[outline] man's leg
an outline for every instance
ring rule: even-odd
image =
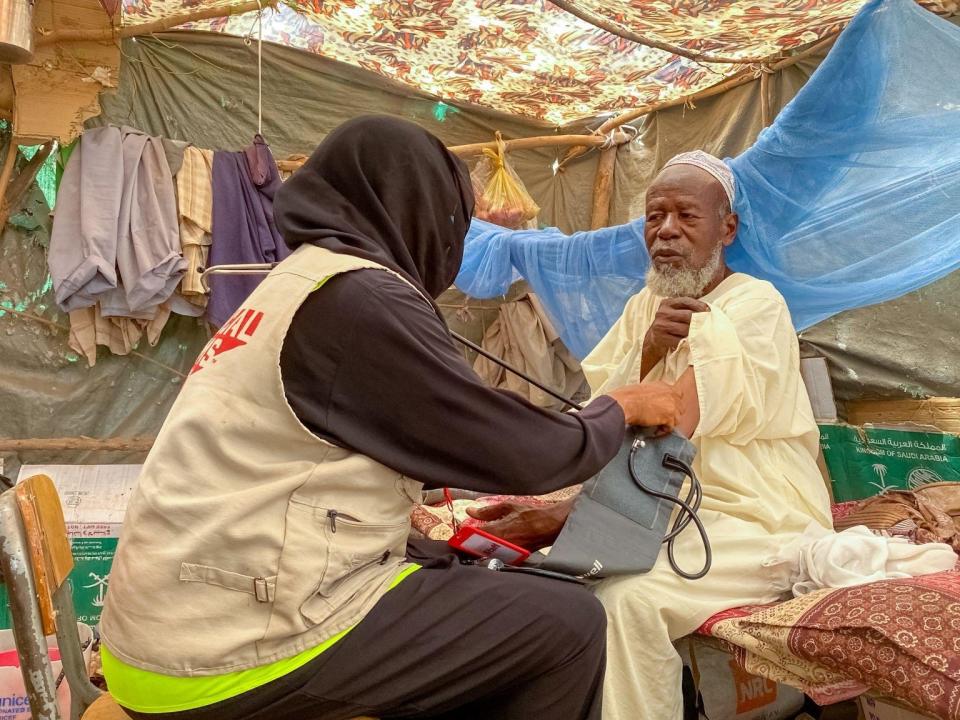
[[[675,574],[663,553],[651,573],[604,580],[595,589],[608,615],[608,664],[604,689],[603,720],[683,720],[682,663],[672,643],[693,632],[716,612],[746,604],[773,602],[778,596],[774,586],[774,570],[763,565],[777,541],[755,525],[702,512],[713,551],[713,566],[708,575],[699,580],[687,580]],[[702,545],[697,535],[685,531],[678,540],[677,554],[679,566],[688,571],[699,569],[703,562]]]

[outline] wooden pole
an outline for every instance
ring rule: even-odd
[[[105,41],[147,35],[172,29],[188,23],[246,13],[268,8],[275,8],[279,0],[248,0],[245,2],[230,6],[217,6],[176,14],[152,22],[117,28],[109,28],[93,30],[82,30],[71,29],[54,31],[37,39],[36,46],[43,46],[64,42]]]
[[[743,57],[737,58],[698,52],[642,36],[603,17],[595,14],[567,0],[549,0],[552,4],[594,26],[616,36],[641,45],[657,49],[698,62],[725,64],[744,64],[766,62],[770,57],[758,58]]]
[[[0,452],[39,451],[65,451],[70,450],[93,451],[119,451],[142,452],[149,451],[156,438],[139,436],[100,439],[81,436],[79,437],[14,439],[0,438]]]
[[[543,147],[581,145],[587,138],[591,138],[588,147],[598,147],[608,142],[607,133],[592,135],[577,134],[567,135],[551,135],[514,139],[505,141],[506,151],[533,149]],[[481,153],[484,148],[495,149],[497,145],[496,141],[453,146],[447,149],[460,156],[468,156]],[[626,133],[618,130],[609,141],[614,145],[619,145],[630,141],[632,137]]]
[[[611,143],[616,146],[629,142],[633,135],[617,130],[602,136],[585,134],[540,136],[514,139],[505,141],[506,151],[514,151],[536,149],[544,147],[559,147],[581,145],[588,147],[599,147]],[[465,157],[480,154],[484,148],[495,149],[497,145],[496,141],[491,141],[448,147],[450,151],[458,156]],[[306,160],[305,156],[297,156],[276,162],[281,172],[295,172]]]
[[[21,170],[17,177],[3,186],[5,188],[0,201],[0,229],[6,224],[11,209],[20,202],[24,195],[28,191],[41,167],[51,153],[55,144],[55,140],[49,140]]]
[[[762,126],[766,128],[772,123],[771,110],[770,85],[770,78],[772,73],[767,71],[764,67],[761,72],[760,83],[761,117]]]
[[[0,205],[2,205],[2,199],[5,195],[11,180],[16,163],[18,151],[18,144],[12,132],[9,137],[9,142],[2,170],[0,173]]]
[[[609,224],[609,219],[612,194],[614,173],[618,148],[614,146],[601,151],[596,172],[593,195],[593,202],[591,218],[591,229],[597,229],[605,227]]]
[[[593,134],[604,134],[651,113],[690,103],[719,94],[756,80],[756,71],[752,68],[748,68],[722,82],[693,94],[661,103],[648,104],[606,120]],[[802,60],[831,46],[840,34],[838,33],[816,43],[803,51],[768,65],[771,71],[776,72],[791,66]],[[582,146],[572,147],[563,159],[561,166],[586,152],[587,148]]]

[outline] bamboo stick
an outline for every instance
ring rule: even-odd
[[[249,0],[236,5],[213,7],[181,13],[150,22],[118,28],[88,29],[71,29],[54,31],[37,39],[36,46],[42,46],[64,42],[105,41],[147,35],[168,30],[188,23],[246,13],[268,8],[274,8],[279,0]]]
[[[609,33],[638,44],[657,49],[698,62],[725,64],[745,64],[765,62],[769,60],[769,56],[761,58],[737,58],[707,53],[702,53],[648,38],[620,26],[615,23],[578,6],[568,0],[549,0],[552,4],[590,24]]]
[[[142,452],[149,451],[155,442],[155,438],[142,436],[110,438],[103,439],[81,436],[77,437],[16,439],[0,438],[0,452],[39,451],[61,451],[72,450],[95,451],[121,451]]]
[[[593,195],[593,202],[591,218],[591,229],[597,229],[605,227],[609,224],[609,219],[613,185],[613,180],[618,148],[614,146],[601,151],[596,173]]]
[[[594,131],[594,134],[604,134],[651,113],[690,103],[719,94],[756,80],[756,71],[752,68],[747,68],[741,72],[722,82],[693,94],[677,98],[661,103],[652,103],[621,114],[609,119]],[[803,51],[768,65],[771,71],[776,72],[791,66],[802,60],[831,46],[839,35],[838,33],[823,39]],[[586,146],[572,147],[562,161],[561,166],[586,152]]]

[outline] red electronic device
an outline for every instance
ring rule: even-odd
[[[460,527],[448,543],[451,547],[481,558],[496,558],[509,565],[521,565],[530,555],[530,551],[495,536],[476,527]]]

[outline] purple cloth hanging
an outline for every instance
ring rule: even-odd
[[[273,197],[282,182],[269,146],[259,134],[251,145],[241,152],[218,152],[214,154],[212,176],[213,205],[212,210],[212,242],[207,266],[227,264],[279,262],[291,253],[276,228],[273,216]],[[262,276],[228,275],[210,276],[210,298],[207,308],[207,318],[215,326],[222,326],[262,280]]]

